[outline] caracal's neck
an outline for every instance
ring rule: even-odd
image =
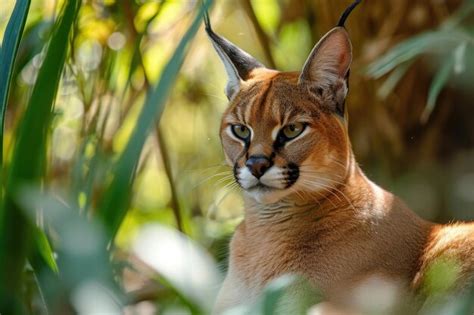
[[[294,194],[274,204],[266,204],[260,203],[250,197],[244,197],[245,207],[245,218],[244,223],[247,228],[267,226],[280,227],[285,228],[285,225],[290,225],[294,227],[298,225],[307,226],[308,222],[316,222],[318,218],[324,218],[326,222],[330,218],[334,221],[352,220],[350,221],[370,219],[372,215],[385,211],[386,205],[393,196],[376,185],[367,178],[357,164],[354,161],[348,170],[347,176],[338,184],[327,190],[318,192],[310,195],[306,194]]]

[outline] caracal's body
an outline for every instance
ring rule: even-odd
[[[220,135],[227,162],[233,169],[235,179],[244,191],[245,217],[235,232],[231,242],[228,273],[216,303],[216,314],[237,305],[252,303],[271,280],[287,273],[298,274],[309,280],[312,286],[320,290],[324,298],[337,304],[350,304],[354,288],[374,277],[407,289],[421,297],[426,274],[433,262],[440,259],[454,262],[456,274],[451,289],[462,289],[472,283],[474,272],[474,223],[437,225],[421,219],[396,197],[380,188],[365,177],[355,160],[348,135],[345,101],[348,90],[349,67],[352,59],[352,49],[348,34],[342,26],[349,10],[343,14],[339,24],[325,35],[311,52],[301,72],[286,73],[268,69],[248,54],[212,31],[208,22],[206,29],[224,65],[229,78],[225,91],[231,103],[223,116]]]

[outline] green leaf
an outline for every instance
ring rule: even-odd
[[[63,307],[70,302],[65,299],[64,292],[75,292],[86,284],[98,284],[102,292],[106,291],[111,294],[106,300],[117,311],[109,312],[113,314],[119,314],[118,308],[122,306],[122,297],[120,289],[113,280],[113,269],[110,263],[109,254],[106,249],[106,234],[102,226],[93,220],[80,214],[78,209],[67,197],[59,199],[54,194],[42,191],[38,188],[24,187],[17,195],[18,202],[22,207],[28,219],[35,221],[37,208],[43,209],[43,218],[46,225],[54,227],[55,238],[58,240],[56,248],[59,269],[61,272],[59,277],[48,269],[41,272],[38,280],[45,301],[54,315],[58,313],[57,307]],[[96,300],[105,301],[100,298],[95,300],[91,298],[72,303],[75,312],[81,313],[83,304],[89,305],[90,314],[103,314],[99,310],[102,305]]]
[[[56,261],[54,257],[53,251],[50,244],[48,239],[44,232],[41,229],[37,228],[35,230],[35,239],[36,247],[40,256],[41,256],[44,262],[48,265],[50,269],[56,273],[60,272],[59,271]]]
[[[0,217],[0,279],[0,313],[9,314],[23,313],[19,303],[21,295],[22,276],[26,258],[30,252],[31,240],[34,234],[33,227],[15,198],[18,189],[25,185],[32,185],[40,183],[45,160],[47,133],[51,120],[51,114],[67,52],[69,35],[79,9],[80,0],[71,0],[66,2],[57,22],[30,98],[29,103],[18,129],[9,176],[5,191],[5,202]]]
[[[428,32],[411,38],[397,45],[368,66],[367,73],[370,77],[379,78],[395,68],[399,65],[415,58],[422,53],[429,47],[435,44],[439,39],[437,35],[431,32]]]
[[[270,283],[265,289],[262,300],[262,315],[272,315],[276,313],[278,305],[278,303],[287,290],[296,282],[297,278],[291,275],[285,275],[279,278],[278,278]]]
[[[135,172],[142,149],[155,120],[159,120],[169,93],[173,86],[185,57],[191,41],[194,37],[199,27],[205,11],[212,4],[210,0],[204,2],[191,25],[181,40],[168,63],[163,70],[162,74],[159,81],[148,94],[131,137],[115,166],[114,176],[100,204],[100,213],[106,226],[107,226],[111,240],[113,239],[120,225],[126,214],[128,208],[130,197],[131,187],[134,180]]]
[[[441,31],[429,32],[424,33],[409,39],[397,45],[368,66],[366,70],[367,75],[376,79],[381,77],[391,71],[396,67],[403,63],[413,60],[423,53],[442,52],[449,52],[461,43],[466,43],[473,45],[472,39],[465,33],[459,30],[452,30],[448,31],[440,30]]]
[[[451,56],[448,60],[446,60],[438,70],[435,75],[431,83],[429,90],[427,104],[421,117],[422,122],[426,122],[434,108],[438,97],[441,91],[446,84],[448,80],[452,70],[455,63],[455,57]]]
[[[411,66],[413,62],[411,61],[407,61],[407,62],[400,64],[389,76],[384,82],[380,88],[378,89],[377,94],[381,99],[386,99],[387,97],[393,90],[409,69]]]
[[[8,101],[8,96],[13,73],[13,69],[20,41],[23,32],[30,5],[30,0],[17,0],[11,17],[8,22],[0,50],[0,117],[0,167],[3,162],[3,133],[6,108]]]
[[[441,28],[445,30],[451,30],[459,26],[464,20],[470,16],[474,10],[474,1],[470,0],[466,1],[464,1],[464,3],[457,9],[455,13],[450,16],[440,27]]]

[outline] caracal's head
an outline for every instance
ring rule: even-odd
[[[351,44],[346,30],[342,27],[333,28],[314,47],[300,72],[282,72],[268,69],[247,53],[213,32],[208,25],[207,31],[218,54],[224,64],[228,77],[228,82],[225,91],[230,103],[222,118],[220,135],[227,162],[233,168],[235,179],[249,197],[260,203],[274,203],[282,200],[315,199],[341,184],[348,173],[349,161],[351,152],[347,132],[345,101],[348,89],[348,78],[352,55]]]

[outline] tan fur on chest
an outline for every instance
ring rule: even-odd
[[[428,236],[431,225],[414,216],[396,199],[394,203],[380,204],[378,209],[370,209],[370,202],[360,200],[359,202],[354,201],[352,206],[346,204],[337,209],[333,209],[329,201],[323,206],[306,209],[293,209],[294,213],[290,218],[280,218],[277,214],[271,219],[263,219],[257,214],[247,216],[237,229],[231,244],[231,258],[241,279],[250,286],[265,285],[268,281],[286,273],[300,274],[310,279],[314,285],[326,292],[332,292],[371,273],[381,273],[391,277],[401,278],[408,283],[418,269],[418,260]],[[391,195],[387,194],[387,199],[393,199]],[[368,199],[373,197],[368,193]],[[287,209],[285,215],[291,211]]]
[[[433,261],[443,255],[460,259],[462,272],[459,276],[461,285],[468,283],[474,273],[474,229],[472,224],[460,224],[452,226],[435,225],[419,218],[394,196],[387,192],[377,196],[379,188],[367,181],[365,188],[361,182],[354,190],[365,192],[365,196],[353,200],[352,206],[342,206],[335,210],[330,201],[320,207],[296,209],[291,217],[286,217],[275,215],[263,218],[259,214],[248,211],[245,219],[238,227],[230,244],[230,260],[233,284],[238,283],[239,292],[231,292],[241,298],[236,303],[247,303],[253,300],[270,281],[288,273],[303,276],[329,300],[338,303],[347,304],[348,298],[358,286],[372,276],[377,276],[395,282],[408,292],[419,289],[423,282],[426,270]],[[352,196],[346,190],[346,196]],[[221,296],[227,292],[221,292]]]

